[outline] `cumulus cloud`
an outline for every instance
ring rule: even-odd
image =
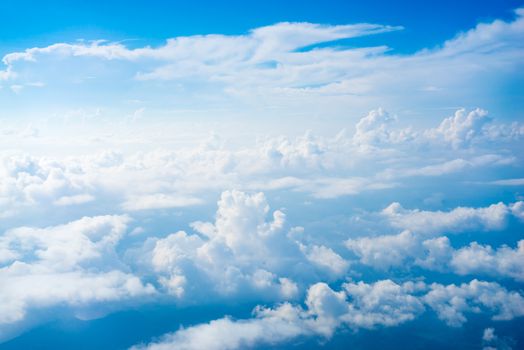
[[[313,245],[309,247],[301,245],[301,250],[305,253],[307,260],[322,269],[328,270],[336,276],[343,276],[347,271],[349,267],[349,263],[339,255],[331,249],[325,246]]]
[[[203,324],[183,329],[171,334],[165,335],[159,342],[131,347],[135,350],[143,349],[158,350],[176,349],[185,350],[199,349],[228,350],[249,347],[257,343],[268,344],[274,344],[300,335],[305,332],[300,326],[300,315],[295,308],[289,304],[285,304],[273,310],[265,309],[256,310],[256,318],[236,321],[229,318],[224,318],[212,321],[207,324]]]
[[[238,191],[224,191],[218,203],[215,223],[195,222],[191,225],[199,234],[188,234],[182,231],[157,240],[152,251],[152,263],[155,269],[160,272],[160,282],[174,295],[182,299],[189,287],[193,299],[199,297],[208,298],[210,290],[219,296],[226,297],[248,290],[260,297],[263,293],[269,299],[291,299],[297,296],[298,288],[288,274],[292,273],[287,267],[289,263],[299,263],[305,259],[296,242],[287,237],[284,230],[285,214],[278,210],[272,213],[272,220],[266,221],[270,209],[262,192],[251,195]],[[205,285],[205,294],[201,293]]]
[[[217,193],[232,187],[251,190],[294,191],[305,193],[317,199],[328,199],[394,189],[403,185],[408,178],[429,176],[433,177],[491,167],[508,167],[518,163],[518,159],[504,150],[496,151],[469,150],[461,159],[442,151],[440,146],[432,145],[423,156],[406,146],[412,137],[415,143],[421,133],[390,129],[384,121],[392,119],[383,109],[371,112],[358,123],[356,132],[352,135],[342,132],[333,137],[320,137],[308,132],[296,138],[276,137],[261,139],[249,147],[227,148],[219,141],[206,142],[192,147],[125,153],[107,150],[83,156],[69,157],[38,157],[22,153],[4,152],[0,157],[0,207],[4,209],[1,216],[8,217],[35,207],[74,206],[84,209],[97,202],[119,207],[124,211],[138,211],[195,206],[203,204],[210,191]],[[383,212],[398,221],[409,213],[395,204]],[[421,219],[423,214],[413,214],[409,217]],[[418,167],[412,166],[414,158]],[[497,207],[491,209],[495,215]]]
[[[480,230],[487,231],[499,230],[505,228],[508,218],[512,215],[520,219],[521,201],[508,205],[500,203],[483,208],[473,208],[459,207],[447,212],[435,211],[405,210],[398,202],[392,204],[382,211],[381,215],[386,217],[389,224],[396,228],[406,229],[400,233],[384,235],[370,235],[349,239],[344,242],[345,246],[355,255],[359,263],[381,270],[397,268],[408,269],[414,266],[444,272],[451,272],[461,275],[483,275],[498,278],[509,278],[518,281],[523,281],[522,268],[524,261],[522,250],[522,241],[518,241],[514,249],[505,244],[497,248],[488,244],[483,245],[473,241],[465,246],[453,248],[448,237],[439,235],[446,233],[453,233],[468,232]]]
[[[487,309],[494,313],[493,320],[509,320],[524,315],[524,298],[518,292],[510,292],[496,283],[473,280],[469,283],[464,283],[458,286],[453,284],[446,286],[438,284],[434,284],[430,285],[430,290],[422,299],[435,310],[439,318],[446,322],[449,326],[460,326],[467,320],[465,316],[465,312],[478,312],[483,309]]]
[[[417,136],[409,129],[402,129],[396,130],[388,126],[397,119],[391,116],[390,116],[388,112],[381,108],[370,111],[365,117],[361,118],[356,125],[356,129],[353,138],[353,143],[362,148],[389,146],[391,144],[406,142],[415,138]]]
[[[503,229],[506,225],[508,218],[511,213],[510,207],[502,202],[481,208],[458,207],[446,212],[442,211],[424,211],[416,209],[412,210],[403,208],[400,203],[394,202],[382,211],[382,215],[386,218],[393,227],[410,230],[419,234],[429,235],[433,235],[441,233],[452,233],[476,229],[487,231]]]
[[[429,137],[441,137],[455,148],[459,147],[470,142],[476,138],[482,135],[482,129],[488,120],[488,115],[487,111],[478,108],[468,113],[467,114],[465,109],[458,109],[453,116],[445,119],[441,123],[438,128],[428,131]]]
[[[380,269],[385,269],[394,266],[398,266],[402,264],[407,257],[412,256],[417,248],[417,241],[413,234],[409,231],[405,231],[397,235],[387,235],[372,237],[365,237],[347,240],[345,243],[346,247],[356,254],[363,264],[374,266]]]
[[[413,320],[425,311],[426,305],[437,312],[438,317],[451,326],[459,326],[466,321],[465,313],[484,311],[494,314],[493,320],[510,319],[524,315],[524,299],[518,292],[509,292],[498,284],[474,280],[459,286],[435,284],[427,285],[422,282],[408,282],[398,284],[390,280],[383,280],[373,283],[345,283],[340,291],[335,291],[324,283],[316,283],[309,288],[305,301],[306,308],[288,303],[281,304],[273,308],[258,307],[254,309],[254,318],[237,320],[227,317],[187,328],[166,335],[157,342],[133,347],[133,349],[148,349],[152,350],[171,349],[199,349],[203,347],[210,349],[227,350],[249,347],[256,345],[281,343],[299,336],[319,336],[329,339],[338,328],[347,327],[357,330],[362,328],[391,327]]]
[[[124,300],[130,300],[154,294],[156,289],[151,285],[144,283],[136,276],[123,269],[115,248],[127,229],[129,218],[125,216],[101,216],[97,217],[87,217],[62,225],[43,228],[23,227],[8,230],[0,236],[0,250],[3,254],[0,263],[0,297],[3,301],[0,307],[0,330],[12,329],[14,325],[23,327],[23,322],[28,319],[33,311],[67,305],[74,312],[82,312],[82,309],[97,303],[102,304],[110,302],[115,305]],[[0,332],[1,337],[8,336],[8,332]]]
[[[495,249],[488,245],[481,245],[476,242],[472,242],[469,246],[461,248],[453,252],[452,258],[450,262],[451,267],[457,274],[486,274],[496,276],[510,277],[518,281],[524,281],[524,241],[520,240],[517,244],[517,248],[513,249],[505,245]]]
[[[273,308],[256,307],[254,311],[254,319],[234,320],[228,317],[184,329],[164,336],[160,342],[137,346],[132,349],[199,349],[203,347],[220,350],[241,348],[261,344],[276,344],[300,336],[314,336],[331,337],[334,331],[343,324],[355,328],[372,328],[378,326],[392,326],[411,320],[423,310],[422,303],[406,293],[414,288],[413,284],[398,285],[391,281],[387,280],[368,285],[362,283],[345,285],[343,290],[336,292],[323,282],[309,287],[305,301],[306,309],[296,305],[285,303]]]
[[[500,278],[509,278],[519,281],[524,281],[524,255],[523,251],[524,241],[519,241],[515,250],[505,245],[495,249],[489,245],[483,245],[473,242],[466,246],[456,249],[452,247],[448,238],[444,236],[426,240],[422,237],[414,235],[409,231],[405,231],[399,234],[350,239],[345,242],[347,248],[357,256],[360,263],[382,270],[402,267],[406,269],[416,265],[431,270],[446,272],[453,272],[460,275],[485,275]]]

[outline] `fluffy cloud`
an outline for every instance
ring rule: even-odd
[[[493,249],[490,245],[481,245],[475,242],[470,243],[470,245],[452,252],[452,257],[449,264],[454,271],[459,274],[486,274],[496,276],[510,277],[518,281],[524,281],[524,240],[520,240],[514,250],[505,245],[497,249]]]
[[[405,209],[398,203],[396,202],[391,204],[381,212],[393,227],[410,230],[418,234],[429,235],[433,235],[441,233],[451,233],[469,230],[478,229],[487,231],[503,229],[511,212],[511,207],[502,203],[493,204],[487,207],[481,208],[459,207],[447,212],[439,211],[422,211],[417,209],[411,210]]]
[[[103,314],[104,306],[109,302],[115,305],[122,301],[146,297],[155,293],[153,285],[143,283],[139,278],[123,268],[115,249],[127,229],[129,218],[125,216],[100,216],[83,218],[64,225],[42,228],[22,227],[6,231],[0,238],[0,250],[3,254],[0,263],[0,298],[4,301],[0,307],[0,330],[4,330],[2,337],[9,336],[7,330],[23,326],[24,321],[35,321],[29,317],[33,311],[66,305],[79,314],[84,314],[86,309],[93,313],[96,308],[89,308],[95,304],[103,305],[99,308]]]
[[[518,292],[508,292],[506,289],[495,283],[474,280],[467,284],[465,283],[458,286],[453,284],[446,286],[435,284],[430,285],[430,290],[422,299],[437,312],[438,317],[451,326],[460,326],[467,320],[464,314],[467,312],[478,312],[482,309],[487,309],[494,313],[493,320],[509,320],[524,315],[524,298]]]
[[[161,273],[160,282],[174,295],[182,299],[188,287],[191,291],[192,299],[196,298],[203,289],[207,291],[200,297],[207,298],[210,291],[221,296],[237,295],[249,290],[259,296],[263,294],[270,299],[289,299],[297,296],[298,288],[289,275],[288,264],[292,262],[299,263],[305,259],[297,244],[286,236],[284,229],[285,215],[279,210],[272,212],[272,221],[265,221],[270,209],[262,192],[251,195],[238,191],[227,191],[222,193],[218,206],[215,223],[195,222],[191,225],[200,235],[178,232],[156,241],[152,253],[152,263],[155,269]]]
[[[233,320],[227,317],[181,330],[164,336],[161,341],[144,346],[137,346],[132,349],[149,349],[153,350],[170,349],[199,349],[203,348],[221,350],[242,348],[260,344],[276,344],[303,335],[307,336],[318,335],[325,337],[331,337],[334,331],[343,324],[356,328],[372,328],[376,326],[392,326],[411,320],[423,310],[422,302],[405,293],[414,289],[414,284],[399,285],[387,280],[368,285],[362,283],[345,285],[345,289],[338,292],[334,291],[325,283],[319,283],[311,286],[308,291],[305,302],[307,309],[287,303],[271,308],[256,307],[254,311],[255,318],[244,320]],[[352,302],[348,302],[346,298],[352,298]]]
[[[401,267],[408,268],[415,265],[431,270],[442,271],[451,271],[460,275],[485,275],[500,278],[509,278],[519,281],[524,281],[524,241],[519,241],[515,250],[505,245],[495,249],[489,245],[481,245],[476,242],[472,242],[467,246],[455,250],[447,237],[439,237],[425,240],[409,231],[405,231],[396,235],[389,235],[351,239],[345,242],[347,248],[357,256],[360,263],[382,270]]]
[[[107,272],[91,273],[87,271],[76,270],[64,272],[58,272],[38,266],[18,262],[4,268],[0,272],[0,279],[2,283],[2,289],[0,295],[5,302],[0,306],[0,328],[6,328],[29,317],[28,312],[65,305],[69,306],[77,316],[85,315],[82,310],[100,303],[106,303],[107,309],[111,309],[120,302],[135,298],[136,299],[153,294],[155,290],[151,285],[144,285],[136,276],[116,270]],[[113,306],[107,307],[110,301]],[[4,332],[3,337],[7,336]]]
[[[303,334],[304,330],[300,326],[300,315],[295,308],[287,303],[275,309],[262,309],[256,310],[257,318],[237,321],[227,318],[215,320],[207,324],[203,324],[183,329],[171,334],[165,335],[159,342],[146,345],[135,346],[131,349],[170,350],[176,349],[183,350],[209,349],[214,350],[228,350],[249,347],[259,343],[277,343]]]
[[[397,235],[388,235],[373,237],[365,237],[354,239],[350,239],[345,242],[347,248],[357,255],[363,264],[370,265],[381,269],[385,269],[394,266],[398,266],[402,264],[406,258],[413,255],[413,251],[417,248],[417,242],[413,234],[409,231],[405,231]]]
[[[311,286],[308,291],[305,302],[306,308],[287,303],[271,308],[256,307],[254,311],[254,319],[234,320],[228,317],[183,329],[164,336],[160,341],[134,347],[133,349],[148,349],[152,350],[173,349],[203,349],[230,350],[262,344],[272,344],[284,342],[299,336],[320,336],[330,338],[339,327],[349,327],[353,329],[396,326],[414,319],[425,311],[425,304],[435,310],[438,316],[450,326],[459,326],[466,321],[465,313],[483,310],[494,314],[494,320],[510,319],[524,315],[524,299],[518,292],[509,292],[498,284],[474,280],[459,286],[434,284],[428,286],[421,282],[408,282],[397,284],[388,279],[370,284],[362,282],[344,284],[342,290],[337,292],[324,283],[318,283]]]
[[[464,158],[449,157],[440,147],[429,146],[431,151],[422,157],[406,146],[408,135],[424,134],[388,128],[383,120],[390,120],[386,112],[380,109],[371,112],[358,123],[356,133],[349,137],[344,131],[333,137],[318,137],[309,133],[295,138],[279,137],[262,139],[250,147],[226,148],[215,139],[190,148],[132,153],[105,151],[81,157],[36,157],[19,153],[3,153],[0,158],[0,207],[4,209],[1,216],[8,217],[38,207],[42,210],[54,206],[66,206],[87,209],[96,202],[120,207],[122,211],[137,211],[185,207],[204,204],[203,198],[211,191],[217,193],[230,188],[254,190],[293,191],[303,192],[320,199],[328,199],[374,191],[388,190],[401,186],[411,177],[430,176],[434,177],[479,168],[513,166],[518,159],[502,150],[498,154],[491,150],[488,154],[481,150],[468,150]],[[424,225],[428,227],[442,227],[439,214],[417,213],[406,210],[394,203],[383,212],[398,226],[409,227],[401,222],[403,217],[409,221],[433,220],[438,225]],[[504,208],[500,205],[467,213],[462,209],[441,217],[451,224],[452,216],[486,217],[490,215],[503,215]],[[413,167],[413,156],[417,160],[418,167]],[[497,218],[493,217],[491,225],[497,224]],[[511,211],[518,212],[518,205]]]
[[[396,130],[389,127],[390,123],[396,119],[392,117],[383,109],[379,108],[379,109],[370,111],[369,114],[362,118],[360,120],[356,125],[356,130],[353,136],[353,143],[363,148],[393,144],[397,143],[406,142],[415,137],[409,129]]]
[[[31,261],[37,258],[38,265],[49,267],[55,270],[69,270],[85,263],[91,265],[93,261],[98,262],[105,260],[110,263],[115,256],[114,248],[125,232],[130,218],[124,216],[100,216],[96,217],[85,217],[79,220],[63,225],[44,228],[21,227],[9,230],[0,237],[0,244],[12,253],[13,258],[11,262],[20,261]]]
[[[445,141],[450,143],[454,148],[458,148],[470,142],[476,138],[482,135],[484,126],[488,120],[488,115],[487,111],[480,109],[476,109],[466,114],[466,109],[458,109],[452,117],[444,119],[437,129],[427,131],[430,138],[431,137],[442,137]]]
[[[402,267],[408,269],[414,265],[432,270],[451,272],[461,275],[483,275],[501,278],[509,278],[519,281],[523,281],[523,273],[522,268],[524,261],[521,240],[514,249],[504,245],[497,248],[472,242],[468,245],[456,249],[452,247],[448,238],[439,234],[446,233],[456,233],[474,230],[490,231],[504,229],[509,217],[513,215],[520,219],[521,201],[508,205],[501,203],[495,204],[482,208],[459,207],[447,212],[433,211],[407,210],[401,207],[399,203],[393,203],[381,212],[391,226],[406,230],[397,234],[352,238],[345,241],[345,245],[357,258],[360,263],[382,270]]]
[[[301,249],[304,253],[308,261],[309,261],[320,268],[331,272],[336,276],[343,276],[346,272],[349,267],[349,263],[331,249],[325,246],[313,245],[309,247],[301,245]]]

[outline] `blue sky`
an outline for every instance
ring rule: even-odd
[[[0,3],[0,164],[0,349],[267,349],[372,349],[395,348],[518,349],[524,347],[522,328],[524,312],[524,95],[524,9],[522,1],[394,2],[366,1],[210,2],[78,1]]]
[[[405,26],[406,30],[396,37],[386,38],[396,45],[389,45],[402,52],[407,52],[437,45],[461,31],[471,28],[479,21],[487,21],[499,18],[506,19],[513,17],[512,10],[522,5],[521,1],[450,1],[434,1],[422,2],[404,0],[393,3],[381,1],[358,2],[354,1],[288,1],[284,4],[278,1],[251,2],[239,1],[212,2],[208,1],[183,2],[177,1],[114,1],[110,2],[78,1],[74,5],[67,1],[49,1],[45,3],[22,1],[0,5],[5,17],[1,25],[3,46],[22,48],[23,45],[41,45],[50,43],[54,40],[73,40],[77,38],[123,40],[127,39],[146,40],[158,40],[183,35],[206,34],[241,34],[253,28],[284,21],[298,22],[303,21],[330,24],[341,24],[365,22]]]

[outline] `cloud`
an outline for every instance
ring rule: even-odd
[[[382,214],[394,228],[407,229],[422,235],[434,235],[442,233],[453,233],[477,229],[488,231],[503,229],[511,212],[510,207],[501,202],[482,208],[458,207],[448,212],[440,211],[423,211],[415,209],[413,210],[404,209],[399,203],[394,202],[382,211]]]
[[[488,122],[488,115],[487,111],[478,108],[466,114],[466,109],[460,109],[455,112],[454,116],[444,119],[438,128],[428,131],[428,137],[442,137],[445,141],[450,143],[454,148],[458,148],[470,142],[481,135],[483,126]]]
[[[392,326],[411,320],[424,309],[422,303],[415,298],[406,294],[406,290],[412,290],[413,285],[409,283],[401,286],[388,280],[369,285],[363,283],[346,285],[344,290],[335,293],[326,283],[319,283],[311,286],[308,291],[305,302],[307,309],[287,303],[271,308],[258,307],[253,311],[255,318],[243,320],[234,320],[227,317],[180,330],[164,336],[159,342],[133,347],[133,349],[148,349],[152,350],[171,349],[199,349],[203,348],[217,350],[244,348],[260,344],[277,344],[296,337],[317,335],[330,338],[337,328],[346,323],[353,328],[372,328],[379,325]],[[348,303],[347,298],[354,298]]]
[[[139,345],[132,348],[153,350],[172,349],[198,349],[227,350],[263,345],[271,345],[284,342],[300,336],[319,336],[329,339],[338,328],[347,327],[357,330],[362,328],[393,327],[413,320],[424,312],[427,305],[436,311],[439,318],[451,326],[459,326],[466,321],[465,312],[478,312],[482,309],[495,314],[494,319],[510,319],[524,315],[524,299],[518,292],[509,292],[498,284],[474,280],[459,286],[451,285],[432,284],[428,286],[421,282],[408,282],[398,284],[390,280],[383,280],[368,284],[363,282],[343,284],[342,289],[337,292],[324,283],[313,284],[308,290],[305,302],[306,308],[288,303],[281,304],[273,308],[258,307],[253,310],[254,318],[237,320],[227,317],[179,330],[163,336],[159,341],[144,345]]]
[[[472,242],[468,245],[457,249],[451,247],[448,237],[439,237],[434,239],[426,240],[422,242],[423,249],[411,252],[411,256],[407,254],[406,259],[415,258],[415,264],[431,270],[446,271],[451,271],[460,275],[485,275],[497,278],[509,278],[519,281],[524,281],[524,271],[523,267],[524,258],[523,241],[518,241],[515,250],[506,245],[503,245],[495,249],[489,245],[482,245],[476,242]]]
[[[191,67],[191,76],[211,76],[213,80],[230,80],[236,67],[240,73],[251,70],[263,72],[264,68],[256,68],[267,62],[284,59],[289,55],[293,56],[295,50],[311,45],[335,40],[379,33],[402,29],[397,27],[369,24],[345,25],[330,26],[307,23],[293,23],[285,22],[269,26],[257,28],[244,35],[233,36],[217,35],[198,35],[168,39],[164,45],[155,48],[149,47],[130,49],[119,43],[110,43],[103,41],[95,41],[88,43],[58,43],[45,47],[37,47],[7,54],[2,59],[7,68],[5,72],[5,79],[13,76],[7,74],[17,62],[37,62],[41,56],[56,55],[62,57],[89,57],[107,60],[123,60],[137,62],[152,60],[159,63],[158,67],[148,72],[137,72],[136,77],[141,80],[156,79],[175,79],[188,76]]]
[[[356,130],[353,136],[353,143],[358,146],[365,149],[371,147],[381,147],[385,145],[404,143],[412,140],[417,136],[409,129],[404,129],[396,130],[391,128],[390,125],[396,119],[383,109],[379,107],[379,109],[371,111],[356,124]]]
[[[65,206],[81,204],[87,203],[95,200],[95,199],[92,195],[88,194],[77,194],[79,195],[67,196],[63,196],[54,201],[53,204],[60,206]]]
[[[511,179],[497,180],[489,182],[489,184],[495,185],[506,186],[520,186],[524,185],[524,178],[514,178],[516,179]]]
[[[372,111],[356,125],[360,125],[352,136],[343,131],[333,137],[320,137],[308,132],[296,138],[283,137],[266,137],[249,146],[238,148],[226,148],[223,141],[205,142],[189,148],[160,149],[142,152],[123,152],[107,149],[84,156],[38,157],[23,153],[5,152],[1,155],[0,172],[4,175],[0,180],[0,207],[5,208],[1,216],[8,217],[35,207],[74,205],[85,208],[96,201],[126,211],[135,211],[185,207],[203,204],[210,191],[216,193],[232,188],[255,191],[264,190],[281,190],[302,192],[319,199],[329,199],[395,189],[403,186],[410,177],[435,177],[478,169],[507,167],[519,164],[520,160],[502,148],[485,150],[467,148],[461,158],[436,144],[425,144],[423,152],[419,152],[420,140],[421,131],[406,132],[381,126],[387,111]],[[18,133],[6,131],[11,137],[34,136],[36,129],[40,142],[49,142],[45,132],[30,125]]]
[[[107,71],[97,69],[100,59],[107,65],[118,62],[110,72],[117,73],[118,79],[108,82],[119,86],[133,77],[143,89],[150,90],[150,80],[161,80],[178,88],[189,103],[199,100],[198,107],[209,107],[217,101],[241,100],[255,112],[258,106],[276,106],[290,112],[324,109],[337,112],[346,111],[348,105],[361,112],[370,106],[391,105],[404,109],[406,97],[422,101],[427,105],[460,105],[459,101],[477,101],[492,92],[490,84],[479,82],[498,81],[493,75],[513,82],[521,68],[522,11],[517,11],[516,17],[509,22],[496,21],[481,24],[464,34],[451,39],[441,46],[406,55],[397,54],[385,45],[355,48],[333,41],[399,30],[403,28],[378,24],[324,25],[312,23],[280,23],[255,29],[240,35],[225,35],[219,34],[184,36],[167,39],[163,45],[131,48],[121,43],[103,41],[64,43],[57,43],[44,47],[35,47],[7,54],[2,58],[6,67],[0,76],[22,85],[27,74],[17,78],[16,72],[29,70],[33,75],[50,81],[58,78],[53,69],[58,63],[71,69],[75,77],[67,76],[66,85],[85,80],[85,76],[99,75],[106,78]],[[447,136],[455,134],[443,125]],[[330,100],[328,104],[319,102]]]
[[[296,324],[299,317],[296,309],[289,304],[285,304],[275,310],[257,309],[258,318],[236,321],[229,318],[224,318],[212,321],[207,324],[203,324],[183,329],[171,334],[165,335],[159,342],[141,346],[136,346],[131,349],[165,350],[170,349],[190,350],[195,349],[226,350],[250,347],[258,343],[273,344],[301,335],[304,331]]]
[[[493,320],[509,320],[524,315],[524,299],[518,292],[508,292],[506,289],[495,283],[473,280],[468,284],[464,283],[458,286],[453,284],[446,286],[435,284],[430,285],[430,290],[422,299],[435,310],[439,318],[444,321],[449,325],[455,327],[460,326],[467,320],[464,314],[467,312],[478,312],[483,308],[489,310],[495,314]]]
[[[154,293],[154,288],[150,285],[144,285],[136,276],[116,270],[108,272],[96,273],[90,273],[86,271],[76,271],[57,273],[37,267],[22,263],[16,263],[6,268],[2,268],[0,275],[3,286],[0,294],[5,302],[1,305],[0,328],[13,325],[31,316],[30,311],[66,305],[73,310],[77,309],[77,315],[83,315],[82,309],[88,306],[92,306],[97,303],[112,303],[111,309],[119,302],[134,298],[137,299]],[[2,338],[9,334],[4,334]]]
[[[322,269],[328,270],[336,276],[342,276],[346,273],[349,266],[349,262],[345,260],[331,249],[325,246],[313,245],[309,247],[301,245],[301,250],[305,253],[307,260]]]
[[[0,298],[4,301],[0,307],[0,328],[3,332],[2,338],[9,336],[9,328],[23,327],[25,321],[34,322],[33,311],[47,308],[67,306],[73,312],[83,313],[83,309],[100,303],[99,311],[103,314],[104,306],[111,302],[112,307],[123,301],[141,298],[155,293],[155,289],[152,285],[144,283],[136,276],[122,268],[122,264],[115,250],[116,246],[126,231],[129,218],[125,216],[86,217],[63,225],[42,228],[22,227],[9,230],[0,236],[0,250],[3,254],[0,263]]]
[[[483,334],[482,338],[483,350],[497,350],[495,349],[504,350],[511,350],[515,342],[512,338],[506,337],[501,338],[496,335],[494,328],[490,327],[489,328],[485,328]]]
[[[481,245],[476,242],[471,242],[469,246],[461,248],[453,252],[452,258],[450,262],[451,267],[456,273],[464,275],[467,274],[486,274],[494,276],[500,276],[509,277],[519,281],[524,281],[524,241],[522,240],[517,243],[517,247],[513,249],[505,245],[495,249],[488,245]]]
[[[18,108],[28,108],[28,117],[2,119],[1,140],[3,151],[0,157],[0,301],[0,337],[4,339],[46,317],[75,316],[81,318],[98,317],[127,305],[161,300],[178,306],[253,303],[270,305],[256,308],[252,318],[240,320],[228,317],[178,330],[144,347],[229,349],[280,343],[300,336],[327,339],[344,327],[353,331],[401,325],[431,309],[450,326],[463,325],[469,313],[486,312],[501,320],[523,315],[522,296],[505,288],[524,280],[523,241],[511,242],[499,235],[487,234],[476,242],[470,238],[480,231],[502,231],[510,224],[520,229],[524,215],[524,202],[507,203],[508,198],[520,198],[521,179],[515,177],[522,165],[521,147],[524,124],[508,113],[519,109],[501,99],[495,87],[518,85],[522,68],[523,10],[519,10],[513,20],[484,23],[434,49],[399,55],[386,46],[353,48],[343,39],[394,31],[402,28],[374,24],[328,25],[283,22],[235,35],[210,34],[171,38],[157,46],[140,46],[105,41],[60,43],[5,54],[0,79],[5,82],[2,94],[18,103],[6,103],[4,114],[17,116]],[[484,184],[508,186],[493,205],[485,205],[487,192],[492,199],[495,189]],[[83,101],[100,101],[100,106],[73,106],[78,92],[86,92]],[[425,205],[442,210],[411,209],[401,206],[424,201]],[[50,102],[34,112],[27,98]],[[368,273],[379,273],[392,279],[370,282]],[[483,276],[500,282],[463,281]],[[202,142],[207,127],[219,130]],[[439,283],[450,276],[458,285]],[[319,133],[299,133],[310,126]],[[493,114],[477,107],[481,101]],[[472,192],[467,205],[459,201]],[[129,213],[139,222],[134,228]],[[406,282],[406,275],[420,277]],[[219,198],[216,207],[208,199]]]
[[[183,302],[186,294],[191,295],[191,299],[208,298],[210,293],[223,298],[238,296],[244,297],[250,293],[251,297],[264,295],[270,299],[292,299],[297,296],[298,288],[289,273],[288,264],[294,262],[299,264],[305,259],[296,242],[287,237],[284,230],[285,214],[278,210],[273,212],[271,221],[265,221],[270,211],[265,197],[262,193],[248,194],[238,191],[224,191],[218,202],[215,223],[195,221],[191,227],[200,234],[188,234],[181,231],[155,241],[151,255],[154,269],[160,273],[160,283]]]
[[[168,208],[184,207],[202,204],[202,200],[194,197],[188,197],[158,193],[159,194],[151,194],[139,196],[135,196],[125,200],[122,204],[122,208],[127,211],[133,211],[157,209]]]
[[[413,255],[413,250],[417,248],[417,243],[413,234],[409,231],[405,231],[397,235],[388,235],[372,237],[365,237],[346,240],[345,246],[358,256],[361,263],[382,269],[386,269],[392,266],[398,266],[402,264],[406,258]]]
[[[484,340],[482,341],[490,342],[496,339],[497,338],[494,332],[494,328],[486,328],[484,331],[482,339]]]
[[[519,281],[524,280],[524,267],[523,241],[517,242],[517,247],[513,249],[506,245],[494,249],[491,245],[481,245],[474,241],[468,245],[457,249],[452,248],[449,238],[444,236],[428,239],[427,231],[411,231],[407,230],[398,234],[353,238],[345,241],[345,245],[357,258],[360,263],[381,270],[386,270],[394,268],[400,268],[409,269],[413,266],[419,266],[431,270],[455,273],[459,275],[485,275],[497,278],[509,278]],[[469,220],[466,215],[461,215],[462,219]],[[413,218],[411,224],[418,225]],[[431,234],[438,234],[438,229]],[[446,222],[442,218],[439,223]],[[498,229],[497,225],[491,229]],[[508,208],[516,205],[512,204]]]

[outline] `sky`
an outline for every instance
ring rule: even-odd
[[[181,2],[155,1],[24,1],[0,3],[0,221],[0,349],[7,349],[363,349],[524,349],[524,156],[524,3],[520,1],[372,1]]]

